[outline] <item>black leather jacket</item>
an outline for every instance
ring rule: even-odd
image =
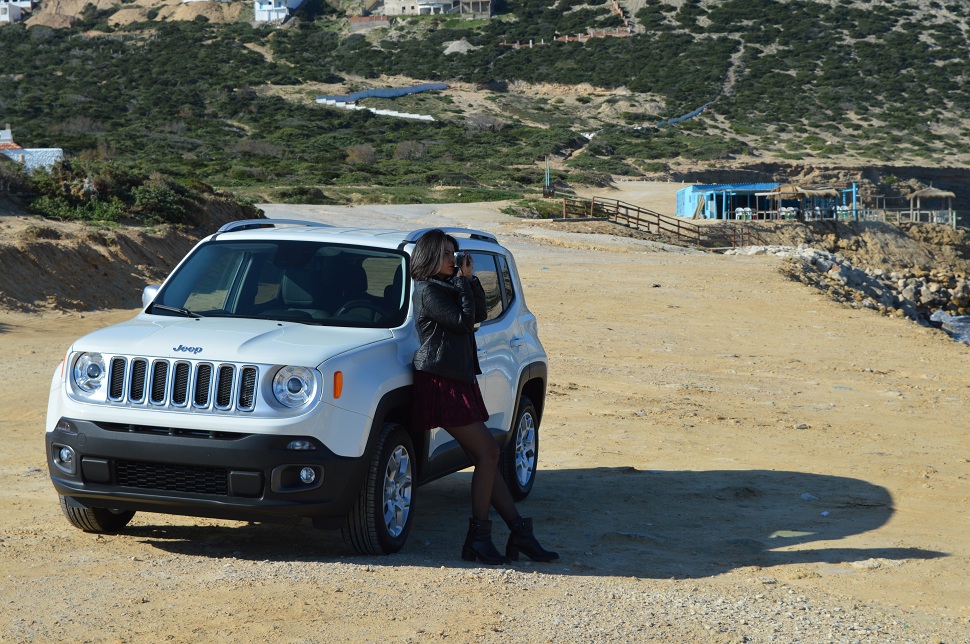
[[[487,310],[484,290],[477,278],[467,279],[460,275],[450,282],[433,278],[416,282],[413,297],[416,326],[421,345],[414,355],[413,363],[416,370],[428,372],[454,380],[474,382],[476,375],[482,373],[478,360],[474,325],[487,319]]]

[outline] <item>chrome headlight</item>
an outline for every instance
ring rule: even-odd
[[[302,406],[313,400],[316,394],[317,385],[313,370],[304,367],[292,366],[287,366],[280,369],[275,376],[273,382],[273,393],[277,400],[285,406],[293,408]]]
[[[99,389],[105,380],[106,374],[105,362],[103,356],[99,353],[84,353],[75,361],[73,369],[73,376],[74,382],[79,389],[86,393],[93,393]]]

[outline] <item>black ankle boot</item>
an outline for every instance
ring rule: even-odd
[[[532,519],[519,517],[508,524],[511,531],[506,548],[506,557],[517,562],[520,551],[534,561],[543,562],[550,562],[559,559],[558,553],[544,550],[535,537],[533,531]]]
[[[508,558],[501,555],[494,545],[491,539],[491,521],[473,519],[469,523],[469,529],[462,550],[462,559],[466,561],[480,561],[485,564],[492,565],[500,565],[510,563]]]

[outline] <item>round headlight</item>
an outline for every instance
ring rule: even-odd
[[[84,353],[75,362],[73,370],[74,383],[83,391],[88,393],[92,393],[98,390],[101,386],[104,380],[106,373],[105,363],[103,357],[100,353]]]
[[[315,397],[316,389],[316,383],[312,370],[304,367],[287,366],[279,370],[273,379],[273,393],[277,400],[282,404],[288,407],[298,407],[306,404]]]

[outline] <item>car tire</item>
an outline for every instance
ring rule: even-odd
[[[116,533],[122,530],[131,520],[135,516],[135,511],[123,511],[92,507],[82,507],[74,503],[67,497],[63,495],[59,495],[60,504],[63,514],[73,526],[86,532],[103,534],[108,533]]]
[[[538,465],[539,433],[539,422],[536,410],[531,400],[526,395],[520,398],[508,445],[503,451],[500,458],[500,471],[514,499],[521,500],[528,496],[534,484]]]
[[[364,485],[342,529],[342,534],[346,544],[358,553],[371,555],[388,554],[400,551],[406,542],[412,524],[416,486],[415,455],[412,439],[400,425],[389,423],[383,426],[372,455]]]

